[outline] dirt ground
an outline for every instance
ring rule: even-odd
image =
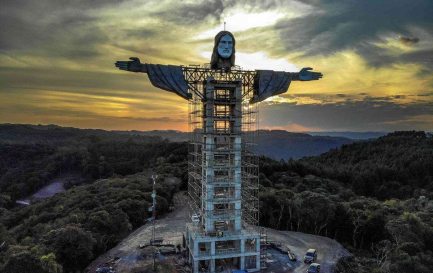
[[[297,258],[297,262],[291,262],[286,254],[274,248],[267,249],[267,269],[260,272],[277,273],[284,272],[297,273],[306,272],[308,266],[302,262],[303,257],[307,249],[314,248],[318,250],[318,257],[317,262],[321,264],[321,273],[332,273],[334,264],[342,257],[350,255],[351,254],[337,242],[329,238],[296,232],[266,229],[268,241],[273,242],[280,245],[280,249],[284,249],[290,248],[291,252],[295,254]],[[150,247],[140,248],[140,245],[148,244],[152,237],[152,225],[146,224],[136,230],[116,246],[96,259],[87,267],[85,272],[94,273],[97,267],[102,265],[108,263],[112,266],[116,273],[147,272],[152,267],[154,250]],[[155,238],[161,237],[164,238],[163,244],[178,245],[182,245],[182,237],[188,218],[186,196],[183,192],[176,195],[174,201],[174,207],[178,209],[157,220],[155,226]],[[180,254],[166,255],[162,253],[156,256],[155,260],[160,263],[171,264],[171,268],[163,271],[170,272],[181,272],[181,267],[175,264],[181,265],[186,261]],[[177,248],[173,247],[173,251]]]
[[[297,232],[287,231],[280,231],[266,228],[269,241],[275,242],[281,244],[281,248],[285,249],[289,248],[291,252],[295,254],[297,261],[293,262],[289,261],[288,256],[272,248],[268,252],[268,260],[274,260],[274,262],[269,262],[267,270],[263,270],[263,272],[273,273],[288,272],[305,273],[308,268],[308,265],[303,263],[303,258],[308,248],[312,248],[316,249],[318,254],[317,263],[321,264],[321,273],[332,273],[336,262],[342,257],[351,255],[350,253],[336,241],[326,237],[319,236]]]
[[[86,268],[85,272],[94,273],[97,267],[115,259],[116,261],[112,266],[116,271],[116,273],[121,273],[140,272],[153,263],[153,250],[149,247],[141,249],[139,245],[149,244],[152,237],[152,225],[146,224],[133,232],[116,246],[96,259]],[[164,244],[182,245],[182,237],[185,230],[188,217],[187,202],[186,204],[187,196],[182,192],[174,196],[174,207],[178,209],[168,214],[162,218],[156,220],[155,227],[155,238],[164,237]],[[167,259],[174,258],[162,255],[158,255],[156,261],[160,262]]]

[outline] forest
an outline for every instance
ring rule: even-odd
[[[145,223],[150,203],[151,184],[148,178],[151,171],[159,174],[157,191],[160,216],[170,211],[173,194],[187,188],[187,143],[169,142],[161,138],[136,135],[124,135],[98,130],[81,130],[72,128],[9,125],[0,127],[0,272],[80,272],[96,257],[115,245],[133,230]],[[260,157],[260,224],[275,229],[298,231],[330,237],[341,243],[354,255],[339,262],[335,272],[358,272],[395,273],[430,272],[433,265],[433,141],[431,134],[420,132],[395,132],[379,138],[347,144],[319,156],[277,161],[264,157]],[[67,183],[65,192],[23,207],[15,204],[16,200],[26,197],[53,179],[72,172],[78,177]],[[167,177],[178,177],[174,181]]]
[[[263,188],[260,198],[261,224],[278,229],[298,231],[326,236],[335,239],[356,255],[350,259],[341,261],[335,272],[430,272],[433,264],[433,137],[423,132],[396,132],[373,140],[346,145],[316,157],[277,162],[261,157],[260,176],[260,183]]]

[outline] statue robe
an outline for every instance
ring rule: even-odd
[[[254,82],[254,96],[250,103],[260,102],[270,97],[280,94],[285,93],[288,89],[292,79],[291,74],[292,73],[280,71],[264,70],[257,70]]]
[[[183,67],[170,65],[146,64],[147,73],[151,82],[154,86],[167,91],[172,92],[188,100],[193,96],[189,92],[188,84],[184,76]],[[289,72],[266,70],[257,70],[254,81],[254,97],[251,101],[251,103],[256,103],[264,100],[272,96],[284,93],[288,90],[292,78]]]
[[[167,91],[172,92],[188,100],[193,96],[188,92],[188,84],[184,77],[183,70],[181,66],[166,65],[154,64],[146,64],[147,72],[149,79],[154,86]]]

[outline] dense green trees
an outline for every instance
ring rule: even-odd
[[[42,264],[38,257],[27,251],[24,251],[10,256],[5,265],[2,272],[9,273],[14,273],[18,272],[27,273],[46,273]]]
[[[12,209],[9,213],[0,214],[0,244],[6,240],[7,248],[5,255],[0,255],[0,264],[4,264],[6,270],[14,270],[18,268],[20,259],[29,259],[27,267],[37,272],[38,268],[59,268],[55,266],[60,264],[64,272],[73,272],[80,271],[95,257],[111,248],[130,233],[132,229],[142,225],[150,215],[147,209],[151,203],[151,194],[152,187],[148,173],[140,173],[122,178],[114,178],[99,180],[89,185],[77,186],[72,188],[66,192],[25,207]],[[173,163],[167,173],[162,166],[157,186],[158,204],[158,214],[162,215],[168,211],[173,195],[181,186],[182,181],[171,177],[171,172],[177,169],[176,165],[185,163]],[[38,249],[37,252],[26,253],[33,249]],[[51,252],[55,256],[48,256]]]
[[[62,266],[57,262],[55,254],[49,251],[46,255],[42,254],[47,250],[38,245],[30,247],[30,246],[23,242],[23,245],[10,245],[0,256],[0,261],[4,264],[2,269],[0,266],[1,272],[10,273],[22,272],[23,273],[31,273],[35,272],[46,273],[60,273],[64,272]]]
[[[262,188],[260,197],[261,205],[261,224],[274,228],[305,232],[327,236],[335,239],[342,243],[358,256],[341,261],[336,272],[430,272],[433,265],[432,233],[433,229],[433,138],[422,132],[397,132],[375,140],[351,144],[316,157],[307,158],[297,161],[279,162],[261,157],[260,178]]]
[[[311,233],[331,237],[342,243],[358,256],[352,260],[342,261],[337,272],[399,272],[430,272],[433,259],[433,219],[433,200],[426,197],[413,198],[404,200],[394,199],[383,201],[367,197],[358,197],[341,187],[331,192],[326,189],[328,185],[323,179],[321,183],[313,183],[321,180],[319,178],[310,176],[304,177],[297,177],[292,173],[292,177],[283,179],[289,186],[285,189],[283,183],[276,183],[277,187],[267,187],[261,190],[260,201],[261,211],[260,220],[261,224],[273,228]],[[299,184],[308,185],[309,191],[299,186]]]
[[[69,225],[65,227],[49,231],[44,237],[44,244],[49,248],[53,250],[58,262],[62,264],[65,272],[75,272],[84,268],[93,258],[93,252],[96,242],[91,233],[82,229],[78,226]],[[43,260],[48,260],[47,255],[45,255]]]
[[[404,199],[419,195],[433,194],[433,138],[423,132],[395,132],[376,140],[360,142],[349,145],[345,145],[340,149],[333,150],[320,156],[303,159],[299,162],[308,173],[337,180],[348,186],[358,195],[370,196],[383,200],[394,198]]]
[[[156,137],[146,137],[113,133],[95,130],[82,130],[56,127],[44,130],[34,130],[25,126],[14,126],[11,133],[0,128],[0,201],[0,272],[36,272],[55,273],[81,272],[93,258],[112,247],[136,228],[144,224],[150,216],[148,211],[151,201],[152,184],[149,180],[149,174],[151,169],[159,174],[157,187],[158,203],[158,216],[168,212],[174,194],[181,188],[186,188],[186,154],[187,145],[183,143],[171,143]],[[38,201],[27,207],[14,206],[15,200],[29,195],[55,178],[73,172],[75,177],[66,183],[68,191],[50,198]],[[17,131],[31,132],[32,136],[16,137]]]
[[[5,131],[0,130],[0,221],[0,271],[5,272],[31,272],[68,273],[82,270],[92,258],[104,252],[122,239],[132,230],[144,224],[149,215],[151,185],[147,169],[155,170],[160,176],[157,186],[159,215],[168,211],[174,194],[181,189],[186,189],[187,169],[186,161],[187,147],[184,143],[170,143],[157,138],[146,138],[91,130],[84,133],[79,130],[54,128],[37,134],[34,141],[25,144],[7,134],[8,142],[1,142],[1,138]],[[351,144],[316,157],[285,161],[275,161],[264,157],[260,159],[260,224],[272,228],[313,233],[333,238],[344,244],[356,256],[340,261],[335,272],[372,272],[376,273],[403,272],[430,272],[433,264],[433,138],[422,132],[398,132],[375,140]],[[67,182],[68,191],[26,207],[14,207],[14,200],[28,195],[52,179],[68,172],[75,172],[78,178]]]
[[[88,136],[77,145],[73,142],[69,143],[62,143],[60,147],[56,144],[37,143],[31,144],[5,144],[0,140],[0,153],[3,157],[0,161],[0,207],[11,206],[17,199],[29,196],[55,178],[62,177],[66,174],[74,174],[74,179],[66,183],[67,188],[78,184],[93,182],[95,179],[106,178],[116,175],[128,175],[143,171],[145,168],[156,167],[157,159],[162,158],[169,163],[180,162],[186,158],[186,144],[171,143],[166,141],[155,141],[154,137],[129,136],[126,140],[114,141],[110,139],[98,139]]]

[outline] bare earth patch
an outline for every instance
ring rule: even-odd
[[[308,267],[303,261],[303,257],[307,249],[314,248],[318,250],[318,257],[317,262],[321,264],[321,273],[329,273],[333,272],[333,267],[340,258],[351,254],[337,242],[329,238],[297,232],[275,230],[266,228],[267,236],[268,240],[280,246],[279,249],[286,250],[288,247],[297,257],[297,262],[291,262],[286,254],[274,248],[267,249],[267,260],[268,268],[261,271],[272,273],[288,272],[305,273]],[[152,225],[146,224],[133,232],[126,238],[116,246],[96,259],[86,268],[86,272],[94,273],[98,266],[109,263],[117,273],[144,272],[148,272],[152,266],[154,249],[150,247],[141,248],[139,247],[149,243],[152,237]],[[182,245],[182,237],[188,218],[187,206],[185,193],[181,192],[176,195],[174,201],[174,206],[176,210],[157,220],[155,227],[155,237],[161,237],[164,239],[163,244],[174,245]],[[180,268],[173,265],[178,264],[183,264],[186,260],[179,254],[165,255],[163,251],[169,251],[170,247],[161,249],[161,254],[156,256],[156,261],[165,264],[173,264],[172,269],[167,269],[167,272],[182,272]],[[174,251],[176,247],[171,248]]]

